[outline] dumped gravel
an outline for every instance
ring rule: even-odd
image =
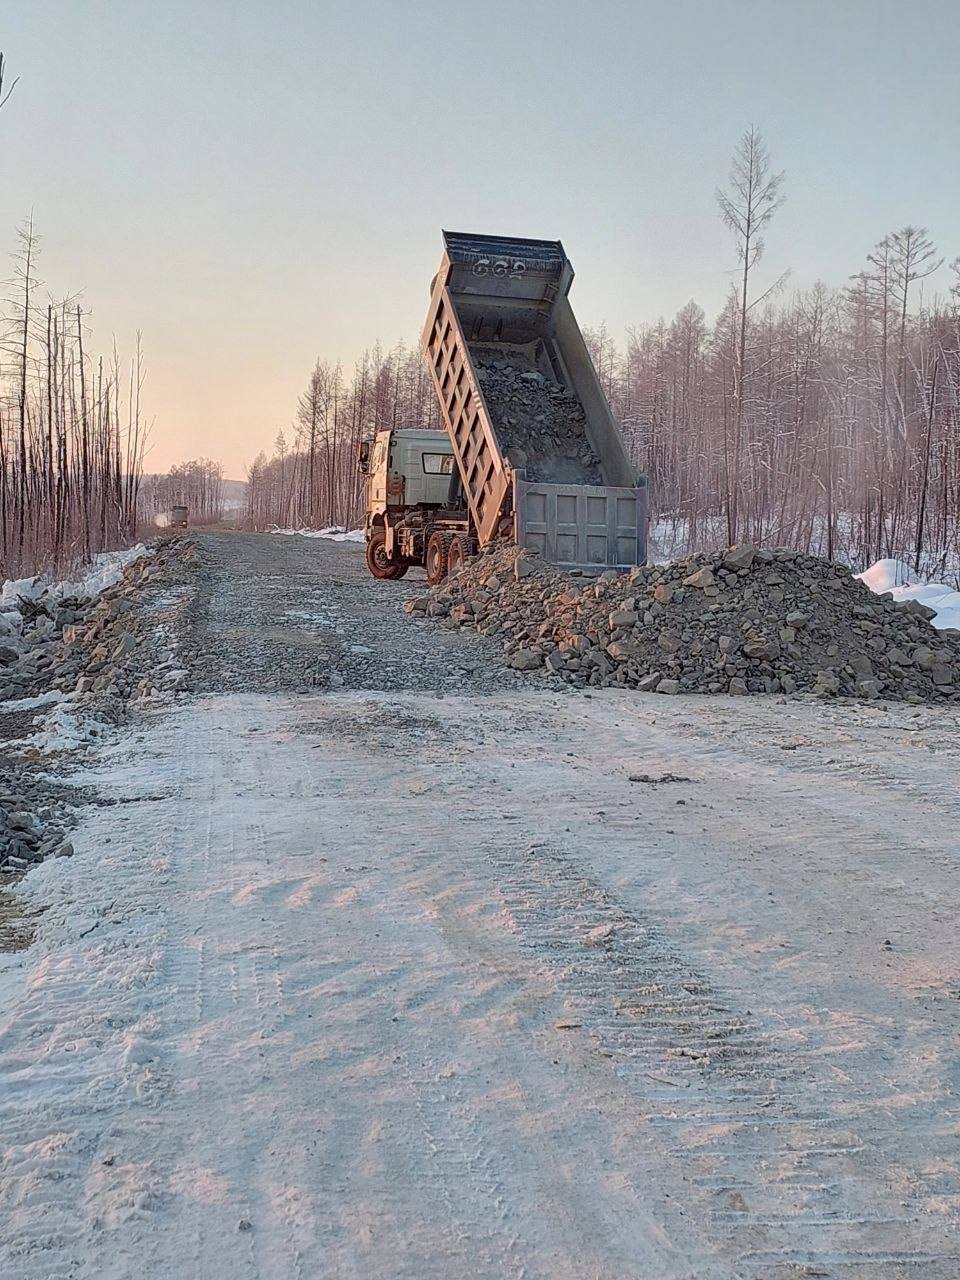
[[[37,697],[52,693],[69,696],[72,708],[81,707],[115,722],[127,701],[148,699],[187,688],[187,673],[177,660],[174,626],[147,606],[156,603],[154,597],[181,574],[184,563],[193,553],[189,539],[173,538],[156,543],[149,554],[125,567],[121,580],[92,599],[60,596],[53,590],[19,604],[24,624],[16,663],[7,668],[0,679],[0,710],[4,700]]]
[[[10,873],[25,872],[31,864],[42,861],[49,856],[71,856],[74,848],[66,835],[74,822],[74,807],[87,797],[84,791],[55,783],[51,779],[37,775],[27,768],[8,762],[0,770],[0,870]]]
[[[119,581],[96,596],[66,595],[53,586],[21,599],[4,615],[6,664],[0,679],[0,731],[6,752],[0,759],[0,871],[16,875],[51,855],[68,856],[74,851],[67,835],[76,805],[92,800],[85,790],[56,781],[38,765],[51,753],[63,773],[62,750],[98,739],[103,728],[123,721],[131,704],[146,706],[168,702],[187,687],[187,674],[176,654],[177,596],[169,596],[169,588],[193,553],[189,540],[173,539],[156,544],[150,553],[126,566]]]
[[[627,574],[605,573],[595,580],[554,570],[532,555],[508,546],[483,554],[429,596],[409,601],[407,608],[498,640],[507,664],[516,670],[550,673],[570,683],[632,688],[663,693],[795,693],[922,702],[960,701],[960,632],[936,630],[929,621],[935,612],[913,601],[898,605],[891,597],[874,594],[844,567],[790,551],[739,547],[662,566],[636,568]]]
[[[603,484],[599,458],[589,443],[584,411],[576,395],[542,373],[521,353],[512,353],[476,346],[471,349],[475,369],[502,450],[515,468],[525,469],[528,480],[550,483]]]

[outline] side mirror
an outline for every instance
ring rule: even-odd
[[[359,444],[358,455],[358,471],[364,475],[368,474],[371,444],[368,440]]]

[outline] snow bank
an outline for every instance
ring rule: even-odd
[[[16,610],[20,600],[35,600],[45,595],[54,599],[73,596],[92,599],[118,582],[126,566],[150,553],[143,543],[118,551],[105,552],[97,555],[79,579],[54,583],[40,575],[5,582],[0,593],[0,610]]]
[[[883,559],[877,561],[861,574],[855,575],[877,594],[888,592],[898,601],[915,600],[937,612],[931,624],[938,629],[960,629],[960,591],[942,583],[917,582],[912,570],[901,561],[893,559]]]
[[[340,542],[365,543],[365,535],[363,529],[347,530],[341,526],[330,526],[320,529],[282,529],[275,527],[269,531],[275,534],[303,536],[309,538],[320,538]]]
[[[11,712],[33,710],[62,701],[66,695],[59,690],[52,689],[38,695],[16,699],[8,699],[3,702],[3,710],[5,714]]]
[[[91,714],[79,710],[68,697],[57,703],[32,734],[12,744],[20,748],[30,747],[45,755],[67,751],[77,751],[100,741],[107,731],[107,726]]]
[[[875,562],[867,570],[856,576],[866,584],[874,593],[882,593],[910,583],[911,579],[911,570],[904,562],[894,559],[882,559]]]
[[[145,544],[140,543],[120,551],[105,552],[96,556],[92,564],[79,581],[60,584],[55,588],[60,595],[94,598],[120,581],[124,570],[128,565],[151,554]]]

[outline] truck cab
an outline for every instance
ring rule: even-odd
[[[442,507],[447,501],[454,461],[452,445],[445,432],[431,430],[393,429],[378,432],[370,448],[367,469],[367,522],[386,516],[389,511],[415,507]]]
[[[378,431],[373,440],[360,445],[359,468],[366,479],[366,530],[368,566],[373,576],[390,579],[402,577],[412,565],[426,565],[431,532],[457,532],[467,529],[466,509],[458,498],[457,472],[452,443],[444,431],[426,429],[400,428]]]

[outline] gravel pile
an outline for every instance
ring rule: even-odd
[[[492,354],[476,348],[472,353],[474,366],[502,450],[515,468],[524,470],[531,481],[603,485],[600,461],[587,438],[585,413],[576,395],[545,376],[521,355]]]
[[[20,603],[24,623],[16,659],[0,673],[0,700],[35,696],[54,690],[75,695],[74,706],[85,700],[101,706],[110,698],[123,702],[187,689],[189,676],[176,657],[172,634],[157,626],[157,619],[137,607],[146,588],[163,583],[182,564],[185,539],[169,539],[157,544],[153,554],[127,565],[119,582],[92,600],[59,597],[54,591]]]
[[[476,630],[501,642],[508,665],[518,670],[550,672],[573,684],[635,688],[663,693],[796,693],[905,700],[912,703],[960,700],[960,631],[938,631],[929,623],[935,612],[913,601],[898,605],[888,596],[874,594],[842,566],[790,551],[742,546],[661,566],[637,568],[626,574],[608,572],[593,580],[555,570],[528,553],[506,546],[483,554],[428,596],[409,601],[406,609]]]
[[[148,595],[155,604],[193,550],[186,538],[159,542],[152,554],[127,565],[119,582],[93,598],[61,594],[55,587],[16,602],[16,608],[0,615],[0,735],[9,740],[9,754],[0,761],[0,871],[21,872],[52,853],[61,856],[74,852],[66,836],[70,812],[67,790],[19,762],[30,749],[30,737],[49,730],[51,717],[67,717],[94,725],[119,723],[130,704],[168,701],[189,686],[189,675],[178,657],[176,618],[165,617],[163,608],[142,608]]]
[[[69,801],[77,798],[62,787],[52,786],[47,780],[34,777],[29,770],[13,766],[0,770],[0,870],[10,873],[20,873],[51,855],[59,857],[73,856],[73,846],[67,837],[67,831],[73,822],[72,809]]]

